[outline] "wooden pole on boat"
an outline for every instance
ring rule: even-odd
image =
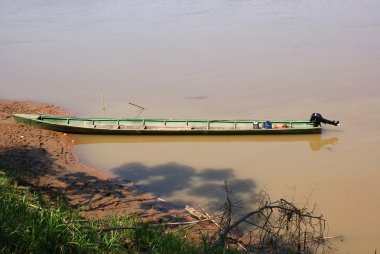
[[[144,107],[137,105],[133,103],[129,102],[129,104],[139,108],[143,110],[146,109]]]
[[[104,101],[103,94],[101,89],[99,89],[100,91],[101,100],[102,104],[103,115],[105,118],[106,114],[106,109]]]
[[[136,117],[140,117],[140,116],[145,109],[145,108],[136,104],[129,102],[129,104],[136,107],[140,109],[137,115],[136,116]]]

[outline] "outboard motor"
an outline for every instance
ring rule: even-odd
[[[324,119],[320,113],[314,113],[311,115],[310,122],[313,123],[313,127],[316,127],[321,126],[321,123],[328,124],[330,124],[336,126],[340,125],[340,122],[338,121],[333,121],[325,119]]]

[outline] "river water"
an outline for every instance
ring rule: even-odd
[[[373,253],[380,248],[380,176],[379,159],[380,151],[378,130],[380,125],[380,2],[375,0],[283,1],[268,0],[262,1],[175,1],[171,0],[127,1],[70,0],[66,1],[18,0],[0,0],[0,97],[6,99],[29,100],[53,103],[68,108],[73,115],[90,116],[126,116],[192,118],[221,118],[308,119],[312,112],[320,112],[327,118],[341,121],[341,127],[327,126],[321,135],[246,137],[109,137],[75,136],[78,152],[82,160],[111,176],[132,179],[143,189],[154,193],[181,206],[187,204],[211,207],[221,201],[221,190],[224,180],[228,180],[238,198],[249,200],[249,196],[264,190],[275,200],[284,197],[300,205],[316,203],[329,224],[329,236],[344,236],[343,241],[334,241],[340,253]],[[132,103],[145,107],[142,111],[128,103]]]

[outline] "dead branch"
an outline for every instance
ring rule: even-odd
[[[333,238],[324,235],[326,230],[326,222],[322,215],[318,213],[315,205],[309,210],[306,204],[300,208],[293,203],[283,199],[273,202],[267,194],[263,192],[255,197],[256,208],[239,215],[236,213],[242,211],[233,200],[232,192],[226,181],[224,187],[226,201],[221,210],[217,211],[214,216],[210,216],[202,207],[200,212],[187,205],[186,210],[194,216],[198,220],[187,222],[171,222],[167,223],[153,224],[155,226],[167,226],[171,227],[180,226],[191,226],[198,225],[204,222],[212,222],[216,227],[208,241],[216,248],[233,246],[242,248],[245,252],[252,253],[315,253],[321,246],[321,253],[326,253],[332,249],[332,245],[328,240]],[[99,230],[103,232],[114,230],[133,230],[138,229],[135,227],[113,227]]]
[[[204,222],[211,221],[214,219],[210,218],[206,218],[208,219],[197,220],[195,221],[177,222],[160,223],[154,224],[150,224],[153,226],[176,226],[189,225],[193,225],[198,224]],[[140,228],[138,227],[108,227],[110,228],[105,228],[99,229],[100,232],[104,232],[118,230],[135,230]]]
[[[258,207],[252,211],[246,213],[235,219],[234,209],[234,205],[231,192],[226,181],[224,188],[226,195],[226,201],[223,207],[223,213],[220,219],[220,229],[214,237],[216,240],[214,244],[215,247],[224,246],[231,244],[242,244],[249,251],[257,251],[261,253],[281,253],[288,250],[291,250],[296,253],[303,253],[316,251],[320,245],[329,246],[327,238],[324,236],[325,226],[325,220],[321,214],[317,214],[315,205],[310,211],[306,205],[300,209],[294,204],[284,199],[278,201],[272,202],[267,194],[261,193],[256,200]]]

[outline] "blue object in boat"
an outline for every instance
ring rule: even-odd
[[[268,121],[265,121],[263,124],[263,128],[266,129],[272,129],[272,122]]]

